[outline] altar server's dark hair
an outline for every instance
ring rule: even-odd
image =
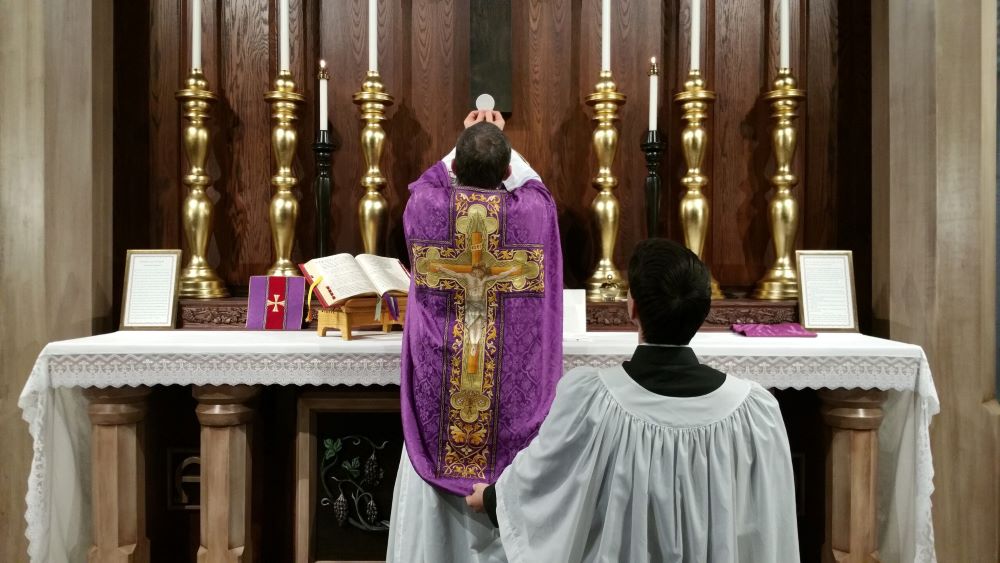
[[[710,274],[708,268],[693,252],[676,242],[661,238],[650,238],[637,244],[629,264],[628,279],[631,295],[636,307],[645,341],[652,344],[687,345],[707,317],[711,304]]]
[[[456,157],[454,163],[454,172],[460,185],[489,189],[494,189],[501,185],[507,173],[511,158],[511,146],[503,133],[497,126],[487,122],[479,122],[465,129],[459,137],[456,146]]]

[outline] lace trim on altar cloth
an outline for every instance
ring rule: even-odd
[[[920,358],[914,357],[775,356],[700,356],[699,360],[706,365],[732,376],[752,380],[767,388],[785,389],[828,388],[848,388],[898,390],[914,390],[920,369]],[[564,363],[565,370],[585,366],[606,368],[618,366],[627,356],[565,356]]]
[[[53,387],[115,387],[141,385],[208,385],[231,384],[266,385],[399,385],[400,354],[372,353],[368,354],[160,354],[74,355],[48,357],[48,373]],[[768,356],[703,356],[701,362],[730,375],[755,381],[768,388],[845,388],[915,390],[922,361],[916,357]],[[583,366],[615,367],[629,356],[616,355],[574,355],[564,357],[564,371]]]
[[[916,508],[915,513],[916,541],[914,562],[919,563],[934,563],[936,559],[932,512],[932,501],[934,469],[931,449],[930,432],[931,419],[940,412],[940,404],[933,381],[929,364],[925,355],[921,360],[916,392],[917,396],[916,430],[917,434],[916,446],[917,450],[916,463]]]
[[[35,363],[26,385],[17,403],[22,412],[22,417],[28,424],[30,434],[33,440],[33,453],[26,496],[26,528],[25,535],[28,541],[28,554],[31,561],[47,561],[47,545],[44,539],[44,533],[47,528],[49,519],[49,510],[47,476],[45,449],[47,441],[44,433],[43,422],[47,419],[48,405],[52,391],[49,387],[49,378],[46,368],[46,357],[40,357]]]
[[[211,385],[234,384],[261,385],[399,385],[400,354],[177,354],[141,355],[120,354],[116,355],[71,355],[50,357],[48,369],[53,387],[116,387],[142,385]]]

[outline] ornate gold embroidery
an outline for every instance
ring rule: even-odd
[[[453,291],[456,316],[449,339],[448,403],[443,406],[447,413],[447,429],[443,451],[443,474],[447,476],[482,479],[489,466],[494,413],[494,397],[498,349],[497,337],[499,293],[543,292],[544,286],[543,253],[541,247],[501,248],[500,219],[503,197],[499,193],[455,192],[454,247],[414,244],[413,250],[417,286]]]

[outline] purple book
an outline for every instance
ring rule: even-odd
[[[247,316],[247,330],[300,330],[302,326],[305,290],[305,279],[301,277],[263,276],[251,276],[250,280]]]

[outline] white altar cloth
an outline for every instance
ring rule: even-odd
[[[319,338],[313,332],[173,331],[127,331],[48,344],[40,354],[18,401],[35,445],[28,485],[26,518],[30,560],[38,562],[81,561],[90,545],[89,426],[85,400],[78,389],[85,387],[229,384],[284,385],[394,385],[399,383],[400,334],[359,333],[359,338],[348,342],[334,336]],[[890,390],[879,435],[879,499],[880,551],[883,561],[935,561],[931,507],[933,472],[929,434],[930,419],[939,411],[938,398],[923,350],[916,346],[854,334],[823,334],[816,338],[748,338],[730,333],[701,333],[691,344],[701,361],[733,376],[750,379],[770,388],[849,388]],[[565,336],[564,365],[566,369],[582,365],[610,366],[628,358],[637,342],[636,333],[589,333]]]

